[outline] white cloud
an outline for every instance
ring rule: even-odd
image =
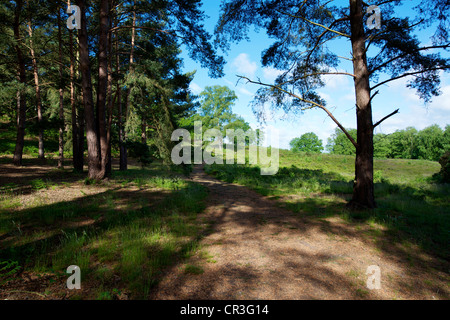
[[[392,112],[394,107],[400,108],[400,113],[388,119],[380,125],[377,131],[387,134],[410,127],[414,127],[420,131],[427,127],[432,125],[437,124],[444,129],[446,125],[450,124],[450,84],[441,88],[442,93],[439,97],[434,97],[431,103],[424,105],[424,102],[418,98],[415,90],[395,85],[395,95],[392,87],[386,90],[386,94],[393,99],[392,106]],[[386,115],[379,111],[374,114],[374,122]]]
[[[331,101],[331,96],[328,94],[324,92],[319,91],[318,93],[320,97],[324,100],[328,102]]]
[[[324,80],[325,84],[325,88],[332,90],[342,89],[344,87],[348,86],[349,82],[350,76],[346,75],[325,75],[321,77]],[[340,73],[347,72],[344,70],[337,70],[334,72],[338,72]]]
[[[434,98],[432,103],[432,108],[439,111],[440,110],[446,112],[448,112],[447,117],[449,117],[450,111],[450,85],[446,86],[441,89],[442,95],[439,96]],[[450,122],[450,119],[446,118],[449,120]]]
[[[271,83],[275,82],[276,78],[280,75],[284,73],[284,71],[279,70],[272,67],[264,67],[263,69],[263,73],[265,80]]]
[[[256,72],[258,68],[258,66],[256,62],[251,61],[249,55],[245,53],[240,53],[233,62],[233,66],[234,66],[239,75],[248,76],[246,77],[254,78]]]
[[[234,83],[227,79],[223,79],[224,82],[228,85],[232,87],[235,87],[236,85],[236,83]]]
[[[190,84],[190,88],[193,93],[197,95],[201,93],[203,90],[197,83],[193,82]]]
[[[268,121],[263,127],[275,128],[279,131],[280,148],[285,149],[290,149],[289,143],[293,139],[309,132],[314,132],[322,140],[324,148],[326,146],[328,137],[332,135],[336,127],[333,121],[321,110],[312,109],[306,112],[302,115],[295,116],[291,114],[286,115],[282,115],[282,111],[279,111],[274,114],[270,115]],[[268,110],[265,115],[269,115]]]
[[[349,93],[344,95],[340,98],[341,100],[342,101],[348,102],[347,101],[355,102],[356,97],[355,96],[354,88],[351,89]]]
[[[242,87],[238,87],[237,89],[239,93],[240,93],[247,96],[253,96],[254,94],[248,90]]]

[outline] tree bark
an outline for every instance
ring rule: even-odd
[[[141,135],[141,139],[143,144],[147,144],[147,124],[145,115],[143,115],[142,118],[141,131],[142,131]]]
[[[119,81],[117,81],[116,89],[117,93],[118,113],[118,117],[119,139],[120,159],[119,168],[120,171],[127,171],[127,158],[126,160],[127,151],[124,144],[124,131],[122,118],[123,114],[122,105],[122,90]],[[120,60],[118,52],[118,43],[120,39],[116,38],[115,46],[116,56],[117,73],[120,74]]]
[[[113,71],[112,40],[113,34],[110,32],[108,32],[107,40],[108,46],[108,69],[107,92],[107,109],[108,113],[107,130],[106,136],[107,150],[107,159],[105,176],[110,177],[112,173],[112,168],[111,145],[111,129],[113,113],[113,108],[114,102],[112,97],[113,93]],[[114,4],[112,0],[109,0],[109,4],[110,8],[114,8]],[[109,23],[108,28],[111,29],[112,27],[112,19],[109,19]]]
[[[73,164],[74,170],[78,172],[83,172],[83,161],[82,154],[80,158],[79,149],[79,128],[77,122],[77,111],[75,95],[75,62],[73,46],[73,31],[69,29],[69,44],[70,66],[70,90],[71,112],[72,134],[72,142]],[[70,0],[67,4],[70,5]]]
[[[79,168],[78,172],[83,172],[84,168],[84,163],[85,141],[85,121],[84,117],[83,100],[83,94],[81,90],[81,99],[80,97],[78,104],[77,102],[78,122],[78,131],[77,135],[78,139],[78,147],[77,145],[78,150],[77,152],[78,156],[78,160],[77,160]]]
[[[127,169],[127,150],[124,141],[124,130],[122,118],[123,114],[122,101],[122,97],[120,85],[118,83],[117,88],[117,92],[118,100],[117,98],[118,108],[118,115],[119,137],[120,159],[119,170],[122,171],[126,171]]]
[[[39,72],[36,58],[32,39],[33,35],[31,19],[28,22],[28,33],[30,38],[29,41],[29,47],[32,60],[33,71],[34,77],[36,97],[37,116],[38,122],[39,149],[39,159],[45,159],[44,146],[43,128],[42,121],[43,120],[42,113],[42,104],[40,88],[39,79]]]
[[[99,69],[98,81],[97,98],[98,132],[100,145],[101,165],[101,180],[106,176],[106,169],[108,161],[108,144],[107,137],[106,114],[106,106],[108,90],[108,32],[110,27],[109,22],[109,0],[101,0],[100,5],[100,17],[99,40],[99,49],[98,53]]]
[[[60,7],[58,7],[58,31],[59,53],[59,79],[60,77],[59,95],[60,99],[59,104],[59,118],[60,122],[59,131],[59,151],[58,168],[63,170],[64,166],[64,125],[65,127],[64,119],[64,96],[63,73],[63,64],[62,45],[61,22],[61,16]]]
[[[17,97],[17,128],[16,143],[14,155],[13,160],[14,165],[18,166],[22,166],[22,159],[24,144],[26,116],[26,102],[24,94],[21,90],[18,90]],[[22,0],[17,0],[16,5],[15,16],[13,30],[14,28],[14,37],[16,42],[15,47],[17,57],[18,75],[19,81],[22,85],[26,86],[26,71],[25,64],[22,52],[20,46],[21,39],[20,32],[20,14],[22,10]]]
[[[369,76],[366,53],[364,26],[364,15],[362,7],[362,0],[350,0],[351,44],[352,42],[354,72],[355,78],[354,82],[355,86],[357,109],[357,140],[355,170],[355,177],[352,201],[348,204],[354,208],[375,208],[376,206],[374,195],[373,172],[373,155],[374,151],[373,144],[373,126]]]
[[[84,164],[84,122],[83,111],[79,109],[80,104],[79,100],[83,101],[83,99],[75,99],[76,93],[75,78],[78,78],[78,71],[75,71],[76,62],[75,61],[73,45],[73,31],[69,29],[69,36],[70,66],[70,89],[72,134],[73,143],[72,147],[73,155],[73,167],[76,172],[83,172]],[[76,55],[79,56],[79,51]],[[70,0],[68,4],[70,6]]]
[[[129,74],[132,74],[134,71],[134,51],[135,47],[136,25],[136,14],[133,10],[132,28],[131,39],[130,57],[129,64]],[[127,151],[124,145],[121,148],[121,152],[123,149],[123,154],[121,153],[121,165],[120,163],[121,170],[127,170]],[[130,98],[131,90],[128,85],[128,88],[126,94],[125,103],[126,103],[125,107],[126,117],[128,120],[130,111]],[[122,138],[123,138],[122,145],[126,140],[126,134],[124,130]]]
[[[103,179],[104,173],[101,169],[101,158],[100,149],[94,113],[94,108],[92,84],[89,55],[87,28],[87,24],[85,12],[85,0],[77,0],[77,4],[80,8],[81,23],[81,27],[78,31],[79,47],[79,54],[82,90],[84,109],[85,113],[86,135],[88,150],[88,178],[98,180]]]

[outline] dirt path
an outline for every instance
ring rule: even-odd
[[[207,208],[200,218],[212,222],[212,230],[201,240],[202,248],[209,254],[209,258],[197,256],[190,258],[186,264],[175,266],[166,273],[151,299],[268,299],[272,300],[329,299],[449,299],[449,265],[421,253],[419,249],[406,251],[396,244],[379,244],[362,225],[357,227],[338,218],[332,218],[319,220],[307,219],[277,206],[274,202],[244,187],[219,181],[205,174],[200,168],[195,168],[193,180],[207,186],[210,192]],[[371,290],[367,288],[367,268],[372,265],[380,266],[381,272],[381,290]],[[186,273],[184,268],[187,264],[200,266],[205,271],[201,274]]]

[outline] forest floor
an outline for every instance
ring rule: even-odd
[[[22,229],[0,233],[0,249],[18,242],[17,249],[5,248],[19,257],[33,256],[32,267],[22,271],[4,287],[0,286],[0,299],[127,299],[137,297],[157,300],[188,299],[237,300],[368,299],[450,299],[450,265],[447,261],[430,254],[416,246],[398,241],[397,236],[380,224],[345,220],[338,216],[313,217],[284,208],[285,199],[264,196],[244,186],[220,181],[206,174],[202,167],[195,167],[188,182],[201,185],[209,192],[203,197],[194,198],[200,191],[175,181],[169,189],[164,181],[150,187],[142,179],[140,170],[130,175],[135,184],[113,179],[106,184],[87,186],[76,176],[68,172],[62,174],[51,166],[31,165],[16,169],[8,164],[0,164],[1,184],[18,186],[31,180],[45,183],[51,176],[51,188],[36,186],[21,190],[20,203],[12,203],[12,210],[3,211],[25,219]],[[81,293],[69,292],[65,287],[64,267],[57,276],[42,266],[64,266],[83,262],[89,271]],[[366,272],[370,266],[379,266],[381,273],[381,289],[371,290],[366,286],[369,276]],[[54,244],[56,234],[62,230],[65,235],[76,229],[75,237]],[[140,270],[152,275],[150,279],[129,269],[148,264]],[[26,209],[27,203],[32,203],[39,196],[39,208]],[[81,252],[80,262],[70,263],[75,257],[71,251]],[[178,209],[198,213],[185,216],[174,212]],[[126,215],[120,222],[114,221],[118,213]],[[67,204],[73,212],[67,217]],[[187,190],[185,199],[178,194]],[[192,199],[192,204],[186,205],[186,199]],[[345,198],[338,200],[345,207]],[[49,214],[56,215],[49,222]],[[153,202],[154,206],[148,207],[147,202]]]
[[[193,172],[193,180],[207,187],[210,192],[206,209],[202,216],[212,222],[212,231],[200,242],[209,254],[208,264],[194,255],[187,263],[193,266],[201,266],[198,273],[186,273],[176,266],[168,269],[152,296],[153,299],[235,299],[241,300],[274,299],[298,300],[303,299],[449,299],[449,264],[424,253],[419,248],[398,244],[387,233],[381,242],[379,235],[387,231],[381,226],[351,223],[338,217],[311,219],[283,208],[275,201],[243,186],[219,181],[205,174],[198,166]],[[366,287],[369,277],[366,273],[369,266],[379,266],[381,273],[381,290],[370,290]]]

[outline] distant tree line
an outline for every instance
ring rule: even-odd
[[[385,134],[379,133],[374,135],[374,157],[379,158],[406,159],[420,159],[434,161],[439,161],[446,151],[450,151],[450,124],[443,130],[437,125],[432,125],[420,131],[412,127],[397,131],[391,134]],[[351,155],[355,155],[355,148],[346,136],[343,131],[337,128],[332,136],[328,139],[328,143],[326,149],[332,154]],[[348,132],[356,139],[356,129],[349,129]]]

